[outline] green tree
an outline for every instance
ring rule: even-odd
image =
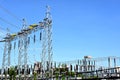
[[[38,73],[34,72],[34,80],[37,80],[37,74]]]
[[[14,67],[10,67],[9,72],[10,80],[13,80],[11,79],[15,80],[16,75],[16,71],[15,71]]]

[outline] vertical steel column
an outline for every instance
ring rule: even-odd
[[[95,72],[96,67],[96,63],[94,59],[94,63],[93,66]]]
[[[49,77],[51,77],[51,72],[52,74],[51,70],[52,66],[51,68],[52,64],[51,66],[52,60],[52,54],[53,56],[52,51],[52,37],[51,39],[52,35],[52,21],[51,17],[50,8],[51,7],[47,6],[46,18],[47,20],[46,21],[46,25],[48,29],[46,30],[48,30],[47,33],[48,43],[47,41],[48,49],[48,55],[47,53],[48,57],[48,60],[49,64],[48,62],[49,66],[49,71],[48,69],[49,73]]]
[[[41,58],[41,62],[42,66],[41,64],[41,69],[42,73],[41,71],[42,77],[42,78],[45,77],[45,73],[46,67],[47,66],[46,63],[46,52],[47,54],[46,50],[46,46],[47,48],[46,43],[46,30],[47,32],[46,27],[45,25],[44,28],[42,31],[42,51]]]
[[[108,58],[108,66],[110,69],[111,65],[111,61],[109,56]]]
[[[43,75],[44,77],[45,71],[47,68],[47,60],[48,62],[48,66],[49,70],[48,68],[49,78],[51,73],[51,68],[52,64],[51,66],[52,60],[52,39],[51,38],[52,32],[51,28],[52,30],[52,21],[50,12],[50,8],[51,7],[47,6],[46,19],[45,17],[43,24],[44,22],[44,27],[42,35],[42,54],[41,59],[42,65]]]
[[[19,77],[21,76],[20,71],[23,65],[24,71],[24,78],[26,76],[27,70],[27,53],[28,43],[28,39],[27,41],[28,34],[26,30],[26,24],[24,18],[23,21],[23,29],[22,29],[20,34],[19,37],[18,48],[19,50],[18,63]]]
[[[5,74],[7,74],[6,69],[8,69],[10,66],[10,55],[12,46],[10,37],[9,39],[6,39],[4,49],[3,58],[2,65],[2,69],[1,76],[2,74],[1,80],[3,77],[3,73],[5,68]],[[9,35],[11,34],[7,34],[7,37],[11,36]]]
[[[25,19],[23,19],[23,26],[24,32],[23,37],[24,45],[23,43],[24,47],[24,75],[26,78],[27,70],[27,55],[28,43],[28,34],[26,30],[26,25],[27,27]]]
[[[24,56],[24,44],[23,46],[24,43],[23,42],[22,35],[19,36],[18,48],[19,52],[17,53],[19,54],[18,57],[18,72],[20,78],[21,76],[21,72],[20,74],[22,67],[22,66],[24,62],[23,60]]]
[[[114,58],[114,67],[116,67],[116,58]]]

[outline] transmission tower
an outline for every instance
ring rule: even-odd
[[[24,76],[26,76],[27,66],[27,53],[28,43],[27,39],[28,35],[26,27],[26,23],[24,19],[23,20],[23,30],[22,28],[21,32],[18,33],[19,38],[18,47],[19,52],[18,55],[18,73],[20,78],[21,74],[20,74],[22,67],[24,70]]]
[[[51,70],[52,64],[51,66],[52,62],[52,38],[51,37],[52,33],[52,29],[51,31],[52,27],[52,21],[50,12],[50,8],[51,7],[47,6],[46,16],[43,22],[44,24],[43,30],[42,33],[42,51],[41,60],[42,64],[43,78],[46,72],[44,71],[48,71],[49,75],[50,78]]]
[[[43,71],[43,74],[42,76],[44,77],[45,76],[44,74],[46,74],[46,72],[49,73],[49,78],[51,73],[52,67],[52,37],[51,39],[52,33],[52,20],[50,12],[50,8],[51,7],[47,6],[46,16],[43,21],[44,22],[40,22],[40,25],[35,24],[31,25],[28,27],[26,27],[26,23],[24,19],[23,20],[23,27],[21,31],[19,32],[16,33],[18,34],[12,34],[12,35],[8,33],[6,37],[1,40],[0,42],[5,42],[5,44],[3,56],[2,71],[2,75],[3,73],[5,68],[9,68],[10,66],[10,54],[12,46],[11,42],[14,40],[18,39],[18,72],[20,78],[21,75],[21,69],[24,69],[24,76],[26,76],[27,70],[27,51],[29,42],[28,38],[29,34],[33,33],[39,30],[41,30],[40,37],[41,43],[42,41],[42,46],[41,61],[41,71]],[[34,43],[35,41],[35,35],[34,37]],[[15,50],[15,47],[14,48]]]
[[[1,76],[2,74],[1,80],[3,77],[3,73],[7,74],[7,71],[10,66],[10,55],[12,46],[11,42],[12,40],[12,36],[11,38],[9,31],[3,41],[0,42],[5,42],[4,51],[3,56],[2,69]]]

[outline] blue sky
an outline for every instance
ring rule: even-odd
[[[120,0],[33,0],[0,0],[0,5],[2,6],[18,17],[20,19],[25,18],[27,22],[28,26],[30,24],[37,23],[42,20],[45,16],[45,8],[46,4],[51,6],[51,11],[53,22],[53,59],[56,61],[65,61],[78,59],[82,59],[84,55],[89,55],[95,57],[117,56],[120,56],[120,9]],[[1,9],[0,10],[0,17],[1,17],[18,26],[20,28],[16,28],[2,21],[0,21],[0,27],[1,25],[4,29],[9,28],[11,32],[15,32],[19,31],[22,26],[22,22],[16,19]],[[1,65],[2,55],[0,55],[0,63]],[[0,47],[4,48],[3,47],[3,44],[1,42]],[[1,54],[3,54],[3,50],[0,50]]]

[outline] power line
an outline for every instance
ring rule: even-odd
[[[4,32],[7,33],[7,29],[4,29],[4,28],[0,26],[1,33],[5,34],[4,33]],[[10,33],[14,33],[12,32],[10,31]]]
[[[0,29],[6,31],[5,29],[0,26]]]
[[[0,27],[0,38],[2,38],[4,34],[5,36],[7,32],[5,29],[1,28],[1,25]]]
[[[1,17],[0,16],[0,20],[16,28],[21,29],[19,27],[6,20]]]
[[[18,18],[18,17],[8,10],[2,6],[0,4],[0,7],[3,11],[7,13],[13,17],[17,20],[21,22],[22,22],[22,20]]]

